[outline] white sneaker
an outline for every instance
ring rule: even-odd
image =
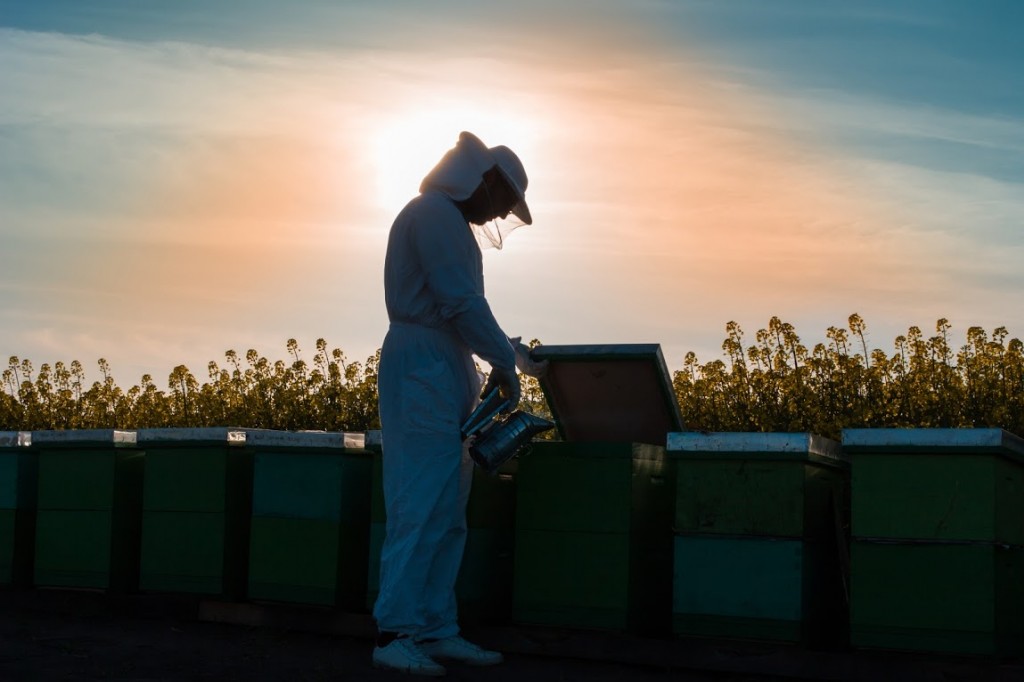
[[[372,659],[375,668],[385,668],[410,674],[437,677],[446,676],[445,668],[430,658],[416,642],[406,636],[394,640],[383,647],[374,647]]]
[[[429,656],[441,659],[449,659],[477,666],[488,666],[502,663],[504,659],[500,652],[486,650],[466,640],[458,635],[446,638],[427,642],[419,642],[420,648]]]

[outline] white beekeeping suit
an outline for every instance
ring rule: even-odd
[[[481,387],[472,357],[474,353],[491,365],[492,375],[515,379],[514,399],[518,401],[517,351],[495,319],[485,298],[481,251],[463,209],[465,200],[482,195],[484,174],[496,167],[516,196],[496,213],[513,213],[529,224],[530,218],[525,202],[526,175],[518,158],[505,147],[488,149],[476,136],[462,132],[457,144],[422,181],[421,194],[408,203],[391,226],[385,265],[385,296],[390,326],[382,348],[378,383],[383,449],[383,478],[387,523],[381,558],[380,593],[373,611],[379,630],[413,641],[457,639],[458,629],[454,586],[462,558],[467,531],[465,513],[472,475],[472,463],[461,442],[460,426],[476,405]]]

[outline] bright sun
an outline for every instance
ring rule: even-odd
[[[536,135],[532,122],[510,114],[483,110],[476,105],[454,104],[446,107],[415,110],[382,118],[373,136],[369,141],[372,146],[370,153],[376,176],[375,181],[376,201],[379,206],[391,212],[397,212],[411,198],[417,194],[421,180],[437,162],[456,142],[461,131],[468,130],[477,135],[489,146],[505,144],[525,158],[529,158]]]

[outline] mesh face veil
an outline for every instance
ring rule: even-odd
[[[481,249],[494,248],[498,250],[502,249],[505,241],[511,232],[525,224],[520,220],[511,215],[506,219],[496,219],[483,225],[472,225],[474,234]]]
[[[526,223],[516,215],[516,210],[521,203],[516,203],[505,217],[496,217],[482,224],[471,224],[474,234],[481,249],[495,248],[501,250],[507,237],[516,229]],[[497,214],[491,194],[485,185],[492,216]]]

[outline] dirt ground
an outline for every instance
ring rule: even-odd
[[[64,607],[55,607],[52,599],[38,599],[0,594],[0,682],[47,682],[87,680],[112,680],[140,682],[205,680],[259,682],[398,680],[420,679],[375,669],[371,665],[371,640],[365,637],[345,636],[183,619],[167,614],[137,614],[97,606],[95,601],[73,599]],[[633,680],[644,682],[764,681],[785,679],[771,676],[721,674],[565,658],[508,653],[505,664],[487,669],[449,664],[447,679],[464,680],[551,682]]]
[[[312,613],[299,611],[290,619],[261,608],[207,610],[203,619],[190,607],[159,602],[113,601],[100,595],[0,590],[0,682],[50,682],[108,680],[141,682],[211,680],[261,682],[400,680],[420,679],[371,667],[372,641],[365,621],[354,620],[331,633],[331,621],[321,619],[311,627],[290,627],[297,623],[309,623]],[[450,664],[447,679],[495,682],[606,682],[625,680],[644,682],[780,682],[787,680],[891,680],[901,682],[1009,682],[1024,681],[1024,665],[900,656],[867,656],[852,653],[809,656],[801,651],[675,641],[657,642],[636,638],[570,634],[555,635],[509,629],[467,630],[467,637],[506,652],[505,664],[487,669]]]

